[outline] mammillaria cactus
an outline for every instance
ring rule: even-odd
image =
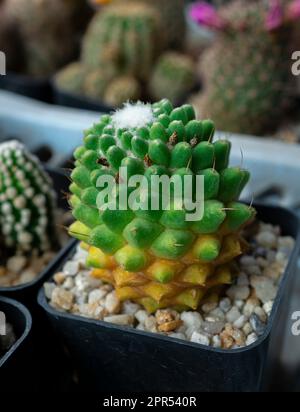
[[[151,7],[136,1],[134,2],[109,5],[102,11],[96,14],[88,30],[83,43],[83,51],[82,56],[83,64],[89,69],[102,67],[113,62],[117,67],[119,74],[129,74],[141,79],[147,78],[152,69],[152,65],[157,54],[159,41],[158,34],[159,36],[158,23],[159,19],[155,12]]]
[[[56,232],[54,222],[55,194],[52,189],[50,180],[46,173],[42,170],[37,159],[28,152],[22,144],[16,141],[11,141],[0,144],[0,234],[4,249],[1,248],[1,253],[9,254],[12,253],[30,253],[34,251],[46,251],[57,245]]]
[[[120,76],[111,81],[106,90],[104,97],[104,101],[109,105],[113,107],[117,107],[121,106],[124,101],[137,101],[141,96],[141,87],[138,81],[132,76],[124,75],[126,76]]]
[[[151,78],[149,87],[151,96],[156,100],[159,100],[164,97],[168,98],[173,103],[178,103],[178,101],[189,93],[195,85],[196,81],[196,75],[195,77],[196,70],[195,65],[192,59],[186,55],[175,52],[165,52],[159,59],[155,67]]]
[[[284,5],[278,0],[268,2],[254,1],[234,0],[217,10],[211,6],[201,2],[192,8],[192,15],[195,20],[218,31],[214,45],[201,56],[200,63],[200,72],[204,85],[204,92],[195,98],[194,102],[200,112],[215,119],[217,128],[227,131],[254,134],[262,134],[267,133],[277,126],[282,117],[283,110],[287,106],[291,92],[293,79],[291,75],[290,53],[289,49],[291,29],[290,18],[285,17]]]
[[[150,312],[166,307],[197,309],[200,301],[212,294],[218,293],[223,286],[231,283],[235,275],[235,258],[244,252],[245,244],[240,230],[253,219],[256,210],[237,201],[249,178],[249,173],[239,167],[229,167],[230,143],[224,139],[212,143],[215,127],[211,120],[196,120],[193,107],[188,105],[176,108],[166,99],[152,105],[139,103],[132,105],[128,104],[111,116],[106,115],[86,133],[83,146],[79,147],[74,154],[76,160],[70,188],[72,195],[70,201],[76,221],[69,229],[70,234],[84,242],[84,246],[89,252],[88,265],[94,268],[93,275],[115,286],[118,297],[122,300],[130,299],[139,302]],[[171,186],[167,204],[161,201],[160,196],[168,190],[160,188],[155,191],[153,179],[169,177],[179,181],[183,191],[178,198]],[[204,179],[203,204],[203,218],[190,219],[186,200],[197,200],[196,206],[200,206],[197,180]],[[141,178],[143,182],[134,192],[124,177],[123,171],[128,177]],[[115,184],[114,189],[105,187],[98,181],[105,177]],[[99,200],[111,201],[110,193],[117,204],[115,210]],[[134,194],[137,206],[132,208],[131,198]],[[155,207],[152,203],[153,199],[159,199]]]

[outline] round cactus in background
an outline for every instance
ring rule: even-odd
[[[189,105],[174,108],[169,100],[164,99],[154,104],[127,104],[111,116],[106,115],[86,132],[83,145],[74,152],[76,168],[72,172],[71,196],[70,201],[76,221],[69,229],[70,234],[84,243],[89,252],[88,265],[94,269],[92,275],[114,285],[119,298],[123,300],[131,299],[140,303],[150,312],[166,307],[189,308],[196,309],[202,299],[220,292],[224,285],[231,283],[235,276],[235,259],[242,254],[246,246],[240,231],[255,217],[255,210],[250,206],[238,202],[239,196],[249,179],[249,172],[239,167],[229,167],[230,143],[225,140],[218,140],[213,144],[214,124],[211,120],[196,120],[193,107]],[[204,182],[203,200],[203,216],[192,220],[188,219],[188,209],[171,187],[167,205],[161,202],[162,187],[154,193],[153,178],[175,177],[182,182],[185,198],[197,200],[197,177],[201,176]],[[132,187],[122,178],[124,169],[129,177],[142,177],[147,184],[146,190],[142,183],[136,187],[137,207],[131,207]],[[109,193],[98,183],[103,176],[114,182],[114,190],[109,189]],[[99,202],[99,197],[108,202],[111,193],[118,207],[112,208]],[[159,201],[154,208],[152,201],[156,196]],[[125,197],[125,206],[120,200]]]
[[[117,107],[121,106],[124,101],[137,101],[141,96],[141,87],[138,81],[134,77],[126,75],[128,76],[121,76],[116,78],[110,83],[106,89],[104,97],[105,102],[113,107]]]
[[[0,233],[2,244],[8,254],[12,253],[31,253],[35,251],[43,252],[51,249],[57,245],[56,230],[54,224],[54,216],[56,196],[52,188],[52,183],[49,177],[42,169],[37,159],[28,152],[22,144],[16,141],[11,141],[0,144]]]
[[[167,52],[160,57],[154,69],[149,87],[151,96],[156,100],[158,100],[164,97],[168,98],[173,103],[177,103],[189,93],[196,84],[196,68],[192,59],[186,55],[175,52]]]

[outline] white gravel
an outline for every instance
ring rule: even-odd
[[[119,325],[134,327],[138,330],[163,334],[167,336],[217,348],[228,349],[235,349],[253,344],[265,331],[279,287],[281,277],[288,261],[290,253],[294,245],[293,239],[289,237],[280,237],[280,232],[278,228],[271,225],[260,223],[257,236],[248,239],[253,246],[252,251],[239,260],[240,275],[234,284],[228,288],[218,302],[212,302],[203,304],[198,311],[187,311],[180,313],[170,309],[159,310],[154,314],[149,314],[139,305],[130,301],[120,302],[112,287],[90,276],[90,272],[82,265],[86,257],[86,252],[78,247],[77,252],[70,261],[66,263],[62,271],[57,273],[54,277],[55,285],[51,283],[45,284],[45,292],[50,304],[59,310],[65,311]]]

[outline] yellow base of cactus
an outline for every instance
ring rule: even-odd
[[[92,276],[113,285],[120,300],[133,300],[143,305],[149,313],[161,308],[172,307],[183,310],[188,309],[196,310],[200,303],[220,290],[220,287],[231,284],[236,274],[235,267],[233,260],[244,252],[247,246],[244,240],[237,234],[230,234],[223,238],[221,251],[218,258],[211,263],[203,262],[195,259],[190,252],[180,259],[175,261],[158,258],[148,254],[148,267],[141,272],[129,272],[123,269],[115,260],[113,256],[106,255],[98,248],[83,243],[83,247],[89,252],[87,262],[89,266],[93,267]]]

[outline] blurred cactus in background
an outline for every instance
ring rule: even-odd
[[[253,134],[262,134],[270,132],[277,127],[282,118],[285,109],[291,101],[294,79],[291,73],[291,59],[290,52],[293,24],[293,20],[298,19],[295,14],[289,15],[291,2],[283,3],[279,0],[274,0],[269,2],[255,1],[235,0],[217,9],[204,2],[196,3],[191,9],[191,17],[200,24],[205,25],[218,31],[214,45],[204,53],[200,60],[199,67],[199,73],[203,81],[204,91],[193,100],[201,115],[214,118],[218,128],[226,131]]]

